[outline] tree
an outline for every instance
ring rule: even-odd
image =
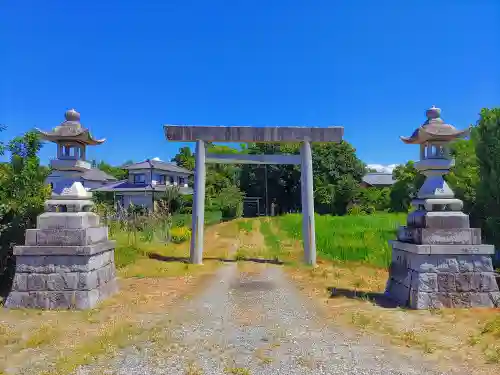
[[[485,108],[480,111],[480,118],[477,125],[477,136],[476,151],[479,168],[479,179],[477,191],[477,200],[480,210],[478,214],[481,218],[483,222],[483,227],[487,239],[497,247],[500,246],[500,108],[487,109]]]
[[[50,187],[44,183],[48,173],[48,169],[40,166],[38,154],[42,144],[36,132],[29,132],[22,136],[14,138],[4,148],[10,155],[10,163],[4,166],[0,175],[0,274],[3,279],[0,284],[4,285],[13,275],[14,261],[12,255],[12,246],[24,242],[25,229],[35,227],[37,216],[43,212],[44,202],[50,195]]]
[[[391,189],[387,187],[382,188],[374,187],[366,187],[368,188],[359,189],[358,193],[354,199],[354,203],[359,207],[359,211],[366,213],[372,213],[376,211],[384,211],[390,208],[391,201],[390,196]]]
[[[127,178],[128,176],[128,171],[122,167],[116,167],[109,164],[104,161],[100,161],[100,162],[96,164],[96,167],[102,171],[114,177],[118,180],[123,180]]]
[[[300,185],[300,166],[294,165],[258,165],[246,164],[241,166],[241,172],[240,187],[245,193],[247,197],[258,197],[262,198],[265,210],[270,213],[270,207],[265,207],[266,201],[266,186],[267,188],[267,203],[274,202],[276,206],[275,212],[280,213],[284,213],[300,209],[301,204]],[[248,154],[299,154],[299,144],[292,144],[250,143],[241,151]]]
[[[219,207],[222,214],[222,220],[229,220],[237,218],[242,216],[243,210],[243,199],[244,195],[238,187],[233,185],[223,188],[217,198]]]
[[[218,210],[220,201],[218,198],[223,189],[239,186],[240,174],[240,166],[231,164],[207,164],[206,171],[206,180],[205,184],[206,196],[206,210]],[[191,170],[195,170],[195,156],[191,151],[189,147],[182,147],[172,160],[179,166]],[[238,153],[239,151],[233,148],[223,145],[217,145],[207,142],[206,145],[207,151],[211,153],[226,154]]]
[[[476,146],[478,134],[476,128],[472,128],[469,139],[461,139],[456,141],[451,144],[451,152],[455,160],[455,164],[451,169],[449,174],[445,176],[446,180],[450,185],[454,192],[457,198],[461,199],[464,203],[464,212],[471,214],[471,220],[474,224],[480,215],[478,210],[479,206],[476,203],[476,194],[479,181],[479,169],[478,160],[476,154]]]
[[[316,197],[316,211],[322,213],[331,213],[337,215],[344,215],[347,211],[347,207],[356,195],[361,181],[365,173],[366,167],[364,163],[356,156],[355,150],[350,143],[343,141],[339,143],[317,144],[313,145],[313,171],[315,188],[316,192],[321,192]],[[323,194],[325,186],[330,186],[327,190],[330,194]]]
[[[193,171],[195,167],[195,159],[194,155],[189,147],[182,147],[179,151],[171,161],[174,162],[180,167]]]
[[[412,199],[415,198],[425,179],[423,175],[418,172],[414,165],[414,161],[409,161],[404,165],[398,165],[393,171],[393,178],[396,182],[393,185],[390,194],[390,209],[394,212],[408,212]]]

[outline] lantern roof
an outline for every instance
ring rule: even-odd
[[[106,139],[97,139],[92,136],[89,130],[83,127],[80,122],[80,114],[75,109],[71,109],[65,112],[65,121],[51,131],[47,132],[37,129],[36,130],[42,139],[53,142],[68,141],[73,141],[88,145],[96,145],[104,143]]]
[[[403,142],[407,144],[421,144],[434,141],[439,142],[449,142],[453,140],[467,136],[469,132],[469,129],[463,130],[458,130],[452,125],[445,123],[441,117],[441,109],[436,107],[434,105],[426,111],[427,120],[418,128],[414,131],[410,137],[400,137]]]

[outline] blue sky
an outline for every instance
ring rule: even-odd
[[[359,157],[367,163],[387,164],[400,163],[418,156],[418,150],[401,142],[398,136],[407,135],[425,120],[424,110],[434,104],[442,108],[444,119],[458,127],[465,127],[477,120],[479,109],[500,104],[500,0],[383,1],[295,0],[240,1],[162,0],[45,1],[5,0],[0,7],[0,123],[9,126],[0,139],[8,139],[34,127],[50,129],[62,122],[65,109],[75,107],[81,114],[83,123],[97,137],[107,137],[107,143],[89,150],[90,157],[117,164],[129,159],[140,160],[150,157],[171,158],[182,144],[166,142],[162,128],[165,123],[203,125],[258,125],[345,126],[345,138],[355,146]],[[41,156],[44,163],[55,154],[55,145],[45,145]]]

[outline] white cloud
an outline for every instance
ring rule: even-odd
[[[377,172],[386,173],[392,173],[393,169],[399,164],[381,165],[383,164],[368,164],[367,166],[368,168],[376,170]]]
[[[160,161],[162,160],[158,157],[155,157],[150,160]]]

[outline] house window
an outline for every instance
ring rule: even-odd
[[[136,184],[141,183],[145,183],[145,174],[134,174],[134,183]]]
[[[173,176],[169,176],[169,178],[170,184],[174,184],[174,182],[175,180]]]
[[[157,183],[157,184],[164,185],[165,185],[166,181],[166,176],[164,175],[155,175],[155,179]]]
[[[179,185],[183,186],[185,183],[185,178],[183,177],[179,177]]]

